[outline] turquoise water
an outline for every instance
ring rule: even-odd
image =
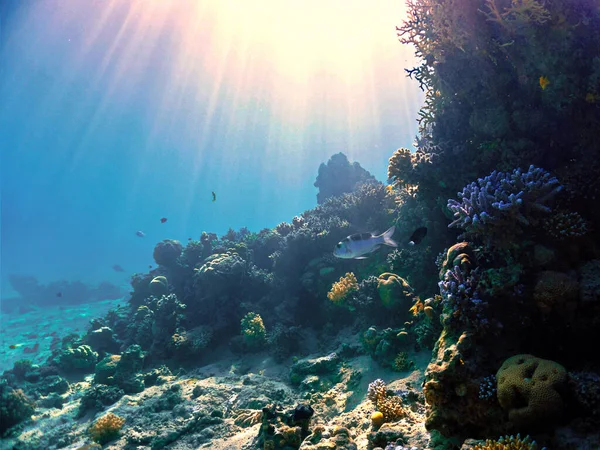
[[[269,56],[269,50],[262,51],[263,39],[226,25],[212,27],[214,18],[235,14],[235,2],[211,13],[211,2],[148,3],[144,8],[134,2],[82,2],[78,0],[2,2],[2,73],[0,88],[0,141],[2,145],[2,293],[5,298],[12,293],[6,276],[12,273],[33,275],[44,283],[59,279],[126,284],[130,273],[147,270],[155,243],[167,237],[186,241],[206,230],[220,234],[245,226],[254,231],[273,226],[315,206],[317,189],[313,185],[319,165],[340,150],[385,182],[388,156],[399,146],[410,147],[417,131],[416,114],[423,101],[416,82],[408,80],[400,68],[413,66],[412,50],[396,44],[393,18],[383,6],[379,15],[388,22],[373,39],[367,54],[354,47],[355,56],[331,55],[330,65],[316,66],[297,80],[290,76],[298,73],[288,66],[319,48],[289,48],[290,60]],[[347,24],[332,22],[326,33],[349,36]],[[126,273],[114,272],[112,265],[122,265]],[[204,7],[205,11],[194,20],[188,19]],[[217,202],[211,202],[211,190],[217,193]],[[146,234],[145,239],[135,236],[138,229]]]

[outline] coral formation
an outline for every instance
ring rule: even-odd
[[[103,445],[117,438],[121,429],[126,420],[111,413],[109,413],[96,420],[89,430],[89,434],[92,440],[102,445]]]
[[[512,173],[495,172],[466,186],[458,195],[460,202],[453,199],[448,200],[448,208],[454,215],[455,220],[448,226],[464,229],[469,237],[482,239],[495,245],[506,245],[513,242],[514,235],[521,233],[524,227],[534,226],[540,223],[540,217],[551,212],[549,202],[562,188],[557,179],[548,172],[532,165],[526,172],[516,169]]]
[[[7,384],[5,380],[0,380],[0,436],[3,436],[10,428],[31,417],[35,410],[35,403],[25,395],[21,389],[14,389]]]
[[[406,413],[403,406],[401,398],[388,390],[385,381],[378,379],[369,384],[367,396],[372,403],[376,410],[382,414],[382,423],[396,421],[403,417]]]
[[[538,450],[537,443],[528,436],[522,438],[518,433],[516,436],[502,436],[496,440],[487,439],[483,444],[478,444],[468,448],[472,450]]]
[[[350,192],[354,190],[355,186],[370,181],[375,182],[375,179],[369,172],[362,168],[358,162],[350,163],[347,158],[343,153],[337,153],[332,156],[326,164],[324,163],[319,167],[317,179],[313,185],[319,189],[317,196],[317,203],[322,204],[328,198]]]
[[[327,296],[332,302],[338,305],[343,304],[344,300],[351,294],[356,291],[358,291],[358,282],[354,273],[348,272],[345,276],[341,277],[338,282],[335,282],[332,286]]]
[[[392,273],[384,273],[378,276],[378,290],[382,303],[385,307],[390,309],[398,307],[402,307],[407,311],[414,301],[414,293],[407,281]]]
[[[248,348],[256,349],[262,347],[266,342],[266,330],[261,316],[253,312],[249,312],[241,319],[241,332],[244,342]]]
[[[175,240],[166,239],[156,245],[153,252],[153,256],[156,264],[171,268],[176,266],[177,261],[181,254],[183,250],[183,246],[179,241]]]
[[[509,419],[517,429],[532,426],[547,427],[564,415],[565,411],[564,388],[566,387],[567,373],[563,366],[553,361],[537,358],[532,355],[524,354],[512,356],[505,361],[496,374],[498,400],[503,409],[508,413]]]

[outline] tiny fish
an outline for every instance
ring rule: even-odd
[[[189,236],[188,241],[191,241],[193,239],[190,237]]]
[[[373,233],[361,233],[350,235],[336,245],[333,254],[336,257],[346,259],[366,259],[365,255],[373,252],[380,248],[383,245],[387,245],[393,247],[397,247],[398,245],[392,238],[396,228],[393,226],[382,234],[377,236]]]
[[[163,223],[167,222],[168,219],[165,217],[164,217],[160,219],[160,222]]]
[[[145,235],[145,233],[141,231],[137,230],[139,231],[136,231],[136,235],[139,237],[144,237]]]
[[[418,244],[424,239],[427,234],[427,230],[428,231],[426,227],[419,227],[419,228],[415,230],[413,234],[412,234],[408,243],[410,245],[414,245]]]
[[[550,83],[550,82],[549,78],[545,76],[541,76],[539,79],[539,83],[542,90],[545,90],[546,88]]]
[[[216,194],[213,190],[211,193],[212,193],[212,201],[215,202],[216,200]]]
[[[62,292],[59,292],[57,293],[56,294],[57,297],[62,297]]]
[[[112,266],[113,270],[117,272],[125,272],[125,270],[119,265],[117,264]]]
[[[153,266],[151,265],[147,266],[150,268],[148,269],[152,269]]]
[[[8,348],[13,350],[18,348],[20,346],[13,344],[9,346],[10,347]]]

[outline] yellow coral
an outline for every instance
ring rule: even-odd
[[[249,312],[241,320],[242,335],[246,344],[257,345],[262,344],[266,338],[266,330],[262,318],[259,314],[253,312]]]
[[[478,444],[471,448],[473,450],[537,450],[537,446],[536,442],[531,440],[529,436],[526,436],[523,440],[518,433],[516,436],[505,436],[501,437],[497,440],[486,440],[484,444]]]
[[[355,275],[351,272],[345,274],[345,276],[341,277],[339,281],[334,283],[331,288],[331,289],[327,295],[332,302],[336,304],[340,304],[349,294],[358,290],[358,283]]]
[[[100,418],[90,427],[88,431],[92,440],[102,445],[117,438],[122,427],[126,420],[112,413],[108,413]]]

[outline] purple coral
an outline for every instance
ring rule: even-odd
[[[548,214],[551,210],[547,204],[552,197],[562,189],[559,181],[548,172],[532,165],[525,173],[516,168],[512,173],[495,172],[466,186],[458,195],[460,201],[450,199],[447,206],[453,212],[455,219],[448,227],[464,229],[468,235],[475,237],[485,237],[498,243],[510,238],[524,227],[537,224],[538,215]]]
[[[443,298],[445,317],[444,321],[452,322],[456,319],[471,327],[476,331],[485,331],[489,326],[489,321],[486,315],[487,302],[480,298],[479,285],[479,268],[466,271],[462,269],[457,265],[451,270],[446,271],[442,280],[438,284],[442,298]]]

